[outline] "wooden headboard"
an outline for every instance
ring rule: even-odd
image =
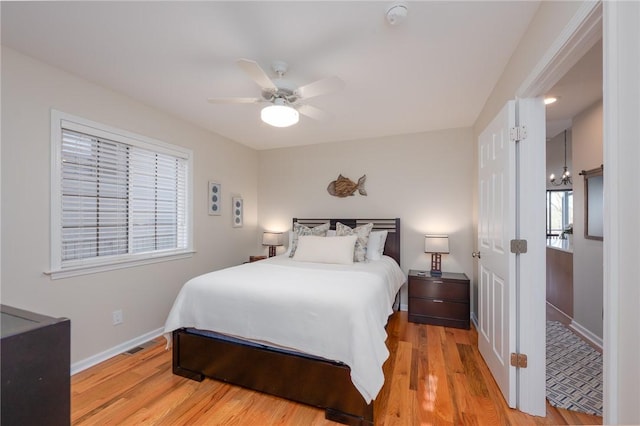
[[[313,227],[327,223],[330,223],[330,229],[335,230],[337,221],[352,228],[369,223],[373,223],[372,231],[388,231],[388,235],[385,243],[384,254],[393,258],[400,265],[400,218],[386,219],[311,219],[293,218],[293,224],[297,223],[309,227]]]

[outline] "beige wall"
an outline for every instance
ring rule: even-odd
[[[574,281],[574,314],[573,318],[576,323],[601,339],[603,335],[603,241],[584,239],[584,179],[577,174],[582,170],[588,170],[596,168],[603,164],[603,103],[599,101],[573,118],[573,139],[574,143],[573,162],[575,171],[573,184],[574,192],[574,255],[573,259]]]
[[[475,141],[485,128],[497,114],[508,100],[515,99],[517,91],[529,75],[581,6],[583,2],[575,1],[546,1],[541,3],[539,8],[529,25],[482,110],[473,126],[474,137]],[[477,313],[477,275],[475,269],[478,263],[474,262],[474,274],[472,286],[472,303],[471,310],[475,317]],[[473,201],[473,224],[474,234],[477,233],[477,190],[472,193]],[[477,175],[477,162],[474,163],[474,180]],[[477,148],[474,143],[474,158],[477,158]],[[474,184],[474,188],[478,185]]]
[[[2,47],[2,262],[1,291],[2,303],[57,317],[71,318],[72,364],[162,327],[179,288],[189,278],[209,270],[244,262],[257,245],[257,152],[199,128],[121,95]],[[50,202],[50,112],[51,108],[166,142],[190,148],[194,153],[194,207],[195,253],[192,258],[56,280],[52,280],[42,272],[49,270]],[[215,179],[223,185],[223,216],[208,216],[206,199],[208,179]],[[245,208],[243,228],[232,228],[230,198],[232,193],[243,195]],[[123,309],[124,323],[118,326],[111,325],[111,312],[116,309]]]
[[[471,215],[471,195],[473,191],[473,142],[471,129],[453,129],[442,131],[264,151],[259,152],[260,165],[258,190],[259,196],[259,225],[260,229],[281,231],[291,228],[291,217],[373,217],[377,218],[400,217],[402,226],[401,267],[406,271],[411,268],[430,269],[430,256],[424,253],[424,235],[427,231],[450,234],[450,254],[443,256],[443,270],[471,274],[472,270],[471,254],[473,242]],[[367,196],[356,195],[340,199],[329,195],[325,187],[340,174],[355,181],[366,173]],[[401,303],[407,304],[405,295]]]
[[[474,133],[478,136],[509,99],[515,99],[516,91],[536,66],[542,57],[564,29],[566,25],[580,7],[582,2],[578,1],[543,1],[519,43],[487,101],[474,125]]]

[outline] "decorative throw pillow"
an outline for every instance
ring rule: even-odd
[[[320,236],[325,237],[328,230],[329,230],[330,224],[331,223],[327,223],[311,228],[300,224],[295,222],[293,229],[292,238],[290,242],[290,250],[289,257],[294,257],[297,246],[299,236],[307,235]]]
[[[373,223],[362,225],[352,229],[348,226],[338,222],[336,224],[336,236],[356,235],[357,237],[354,252],[354,262],[361,262],[365,261],[366,251],[369,236],[373,227]]]
[[[389,232],[385,230],[383,231],[372,231],[370,234],[367,246],[366,256],[367,260],[380,260],[383,254],[387,236]]]
[[[297,249],[292,260],[307,262],[337,264],[352,264],[355,243],[357,239],[356,235],[330,238],[306,235],[302,235],[298,239]]]
[[[288,240],[287,238],[288,243],[287,244],[287,248],[283,255],[287,257],[290,257],[290,255],[292,247],[293,236],[293,232],[292,230],[287,231]]]

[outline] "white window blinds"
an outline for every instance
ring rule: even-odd
[[[185,162],[180,159],[169,155],[156,153],[138,148],[132,148],[130,162],[131,203],[130,207],[132,224],[132,252],[138,253],[186,247],[185,209],[186,191],[186,171]]]
[[[101,139],[66,129],[62,129],[62,261],[123,254],[128,253],[129,224],[129,147],[123,144]]]
[[[189,212],[188,213],[190,155],[177,155],[165,146],[154,147],[136,140],[126,144],[125,137],[107,131],[60,120],[58,154],[53,156],[59,159],[57,184],[60,189],[52,191],[53,207],[58,209],[58,229],[52,232],[52,270],[125,262],[137,259],[152,258],[188,251],[190,247]]]

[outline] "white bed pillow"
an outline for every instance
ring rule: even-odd
[[[290,257],[293,245],[294,236],[294,232],[290,229],[288,232],[288,246],[284,254],[283,255],[287,257]],[[327,237],[332,237],[336,236],[336,231],[334,230],[328,230],[326,236]]]
[[[355,234],[350,236],[334,237],[329,238],[316,236],[299,236],[296,249],[293,258],[296,261],[336,264],[352,264],[353,260],[355,244],[357,239]]]
[[[378,260],[382,257],[388,233],[388,231],[372,231],[370,234],[369,239],[367,244],[366,257],[369,260]]]

